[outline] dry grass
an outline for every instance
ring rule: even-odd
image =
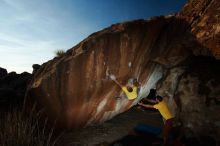
[[[22,114],[24,113],[20,110],[11,109],[3,112],[0,112],[0,146],[54,146],[59,137],[55,138],[57,139],[52,138],[54,131],[53,133],[53,128],[52,128],[48,130],[46,127],[47,120],[44,121],[44,126],[40,126],[39,121],[39,113],[31,114],[27,116],[27,114]]]

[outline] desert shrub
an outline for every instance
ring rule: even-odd
[[[65,51],[61,49],[60,50],[56,50],[55,53],[56,56],[59,57],[64,55],[65,53]]]

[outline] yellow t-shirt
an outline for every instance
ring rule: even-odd
[[[165,101],[164,100],[162,101],[157,104],[153,105],[154,108],[158,109],[161,114],[165,120],[166,120],[170,119],[174,117],[170,110],[169,109]]]
[[[133,100],[133,99],[137,98],[138,94],[137,96],[137,87],[135,86],[132,87],[133,91],[131,92],[128,91],[126,86],[125,86],[123,87],[122,88],[122,89],[126,95],[129,100]]]

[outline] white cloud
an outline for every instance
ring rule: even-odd
[[[23,40],[16,38],[11,37],[4,35],[4,37],[0,34],[0,38],[4,38],[5,39],[0,40],[6,42],[5,44],[1,43],[0,46],[0,66],[5,68],[10,71],[14,71],[21,72],[26,71],[31,72],[32,70],[32,64],[36,63],[40,64],[47,61],[48,60],[53,57],[54,53],[53,52],[54,42],[50,41],[37,41]]]
[[[14,0],[1,0],[9,6],[13,8],[18,10],[22,10],[23,8],[19,5],[18,1]]]
[[[20,72],[27,71],[32,72],[32,64],[36,63],[41,64],[45,62],[54,57],[54,51],[58,49],[66,49],[70,48],[94,31],[90,28],[95,28],[93,26],[81,18],[74,15],[74,12],[70,13],[65,10],[65,9],[55,5],[52,1],[46,1],[40,0],[36,1],[28,0],[2,0],[4,3],[0,7],[0,67],[4,67],[9,71],[13,71]]]

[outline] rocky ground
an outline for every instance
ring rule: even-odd
[[[66,146],[87,145],[108,145],[117,140],[122,138],[127,135],[133,133],[133,128],[139,124],[146,124],[157,127],[162,127],[163,123],[162,119],[160,115],[157,111],[148,111],[140,109],[135,107],[131,109],[126,112],[119,115],[110,120],[103,123],[104,124],[90,126],[86,128],[84,128],[74,132],[68,132],[62,136],[56,146],[61,145]]]

